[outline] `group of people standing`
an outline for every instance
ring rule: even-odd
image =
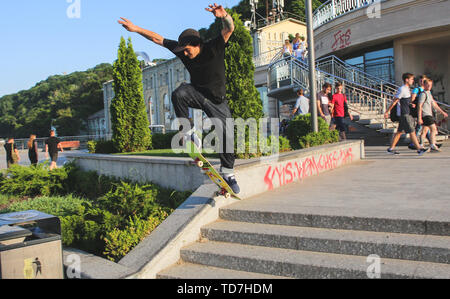
[[[332,92],[332,86],[330,83],[326,83],[322,86],[322,90],[317,95],[317,106],[318,116],[322,118],[327,123],[331,130],[339,130],[340,140],[346,140],[346,128],[344,120],[347,116],[353,121],[353,117],[349,112],[349,108],[347,99],[344,93],[344,87],[342,83],[338,82],[335,85],[335,93]],[[304,90],[300,89],[297,93],[298,97],[296,104],[292,112],[293,115],[304,115],[310,113],[310,100],[304,96]]]
[[[298,32],[295,37],[291,43],[289,39],[285,40],[285,43],[283,47],[283,57],[294,57],[298,59],[298,60],[305,61],[306,59],[307,49],[307,45],[305,37],[301,36]]]
[[[50,157],[51,163],[50,166],[50,170],[57,168],[58,151],[64,152],[60,142],[60,141],[55,135],[55,131],[51,130],[49,138],[45,140],[45,155],[47,159],[49,153]],[[20,162],[20,155],[16,145],[13,137],[7,138],[7,142],[4,146],[6,153],[7,168],[10,168],[11,166]],[[35,134],[31,134],[29,139],[27,143],[28,155],[31,165],[37,166],[39,160],[38,145]]]

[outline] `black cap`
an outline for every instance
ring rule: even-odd
[[[202,40],[198,31],[194,29],[187,29],[180,34],[178,41],[178,46],[172,51],[175,52],[179,52],[184,51],[185,47],[188,45],[196,45],[200,44]]]

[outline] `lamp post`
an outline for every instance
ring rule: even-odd
[[[311,103],[311,118],[312,128],[313,132],[318,132],[317,100],[316,79],[315,56],[314,36],[313,29],[312,0],[305,0],[306,8],[307,33],[308,37],[308,46],[309,72],[310,93]]]

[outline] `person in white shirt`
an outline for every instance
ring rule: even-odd
[[[304,115],[309,113],[310,107],[310,100],[304,96],[304,91],[305,90],[301,89],[297,91],[297,94],[298,98],[296,104],[292,113],[295,116],[298,111],[299,116],[300,115]]]

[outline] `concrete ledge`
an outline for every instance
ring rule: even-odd
[[[191,159],[187,158],[175,158],[155,157],[133,156],[103,155],[90,154],[67,154],[68,161],[75,161],[78,166],[84,171],[95,171],[99,174],[121,178],[143,183],[148,182],[152,182],[166,188],[170,188],[179,191],[193,191],[205,183],[206,178],[198,169],[198,167],[194,166]]]
[[[318,175],[323,172],[335,169],[341,166],[358,161],[365,158],[364,141],[360,140],[357,141],[348,141],[316,147],[259,159],[258,161],[253,160],[248,162],[239,164],[236,168],[236,176],[242,191],[241,198],[247,198],[253,196],[296,182],[301,181],[308,177]]]

